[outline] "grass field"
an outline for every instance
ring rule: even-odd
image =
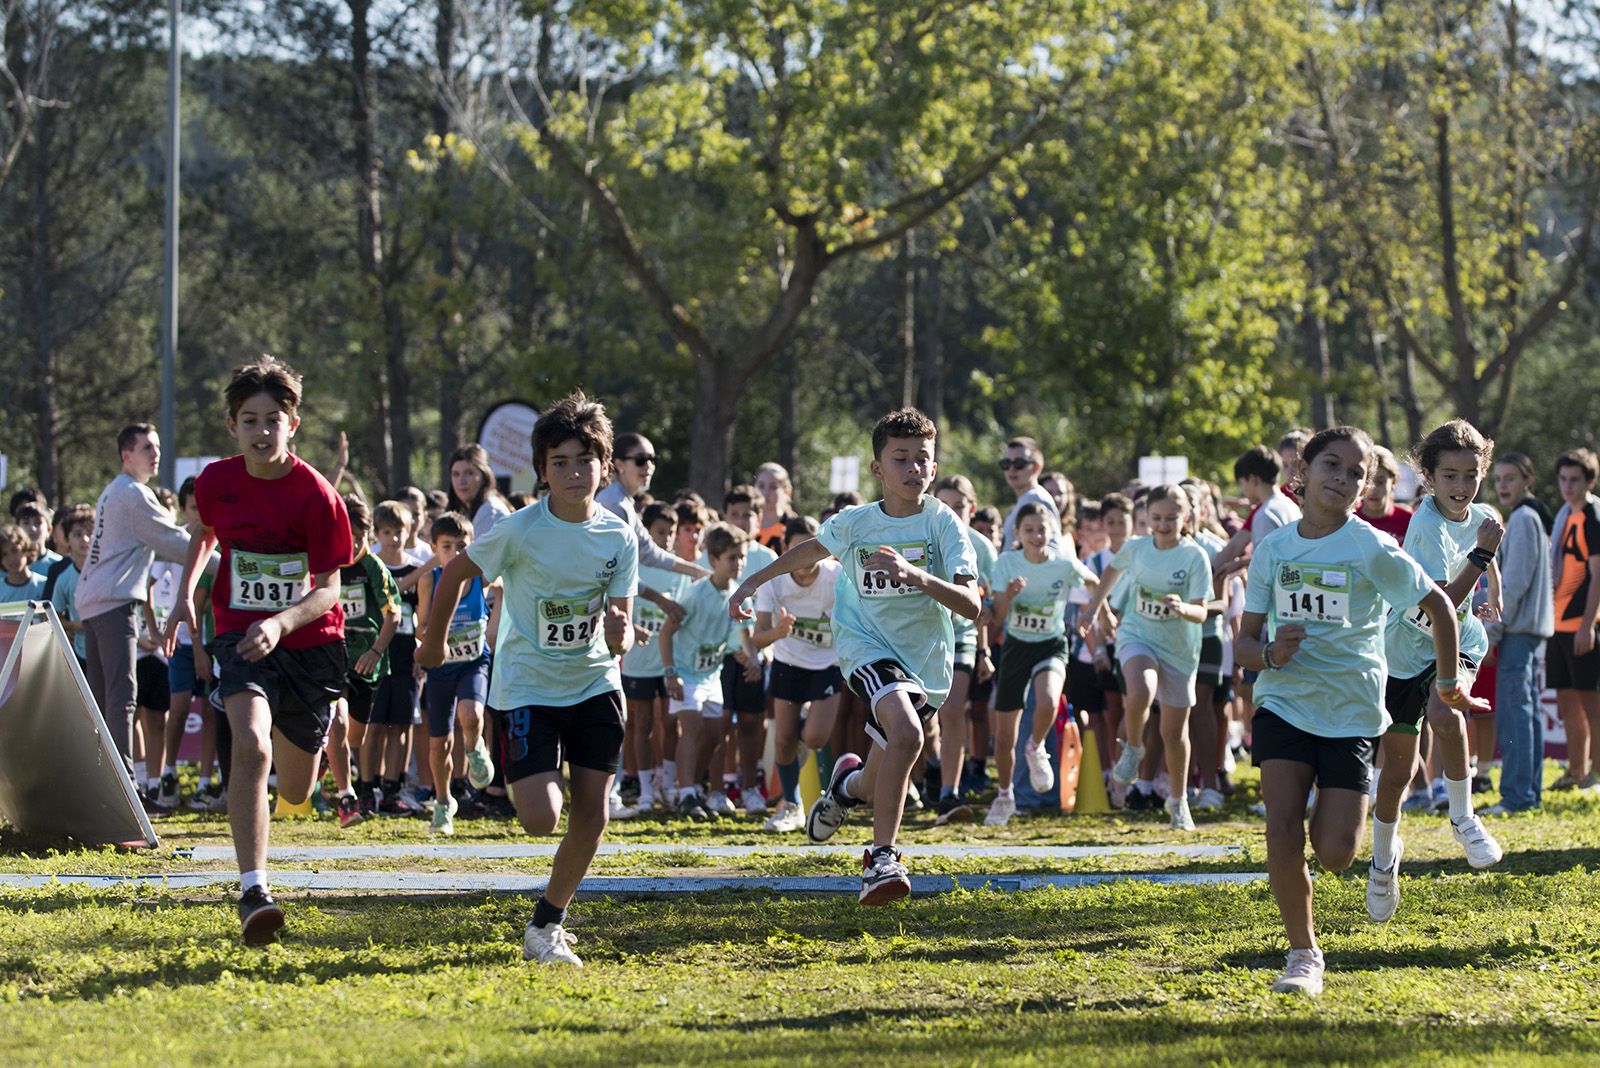
[[[533,970],[520,960],[520,935],[532,902],[508,895],[282,895],[290,907],[284,943],[262,952],[240,947],[229,894],[59,887],[0,891],[0,1064],[191,1064],[806,1064],[912,1059],[926,1064],[1060,1064],[1076,1058],[1180,1058],[1184,1064],[1600,1063],[1600,948],[1594,912],[1600,897],[1600,799],[1554,794],[1543,813],[1494,822],[1508,855],[1491,875],[1468,871],[1439,816],[1408,818],[1405,896],[1398,918],[1379,928],[1364,916],[1364,873],[1317,876],[1319,927],[1330,970],[1325,996],[1309,1003],[1268,994],[1286,949],[1266,884],[1192,887],[1135,883],[1022,893],[950,892],[868,912],[849,899],[728,892],[667,899],[580,899],[571,916],[585,970]],[[1240,802],[1181,839],[1152,822],[1115,817],[1027,818],[998,833],[913,818],[905,846],[915,872],[1264,871],[1261,828]],[[695,851],[697,845],[771,842],[757,831],[652,820],[614,825],[611,841],[682,843],[678,851],[603,858],[597,873],[849,874],[849,857],[777,855],[721,859]],[[0,837],[0,869],[30,873],[147,873],[221,867],[173,854],[172,847],[227,844],[222,821],[186,817],[160,824],[165,846],[155,855],[58,848]],[[917,857],[919,843],[1148,844],[1178,841],[1246,846],[1223,858],[1127,856],[1062,860]],[[381,821],[340,832],[330,822],[275,823],[275,844],[428,843],[424,825]],[[338,862],[347,867],[544,873],[547,861],[417,857]],[[461,823],[455,843],[527,841],[507,824]],[[864,828],[847,824],[844,841],[864,841]]]

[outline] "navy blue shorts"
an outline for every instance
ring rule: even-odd
[[[457,703],[462,700],[475,701],[481,705],[486,703],[489,684],[489,660],[487,656],[478,660],[458,665],[449,665],[427,670],[426,716],[429,736],[435,738],[449,737],[453,732]]]

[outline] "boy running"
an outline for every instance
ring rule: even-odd
[[[194,593],[206,558],[220,544],[220,566],[212,591],[218,692],[232,731],[229,818],[241,875],[240,917],[245,944],[264,945],[274,941],[285,917],[268,890],[265,871],[268,839],[267,776],[275,766],[279,798],[298,805],[308,798],[319,755],[327,739],[333,706],[343,691],[346,666],[339,572],[352,556],[351,530],[343,501],[319,473],[290,452],[290,440],[300,426],[301,377],[281,361],[268,357],[236,370],[225,392],[229,426],[242,454],[207,465],[194,485],[202,529],[192,540],[166,638],[169,654],[176,645],[178,623],[195,624]]]
[[[566,910],[593,858],[608,820],[608,794],[619,763],[624,730],[618,659],[632,646],[631,605],[636,588],[638,551],[631,525],[595,503],[611,457],[613,433],[603,407],[577,391],[542,413],[532,435],[535,469],[548,492],[539,501],[504,518],[443,568],[416,658],[424,667],[438,667],[446,658],[446,638],[462,589],[474,581],[503,583],[490,703],[505,714],[508,760],[504,776],[519,819],[527,833],[544,836],[556,830],[563,804],[562,763],[570,767],[571,804],[567,831],[558,848],[545,891],[524,931],[523,959],[581,966],[565,926]]]
[[[730,610],[740,619],[751,618],[745,601],[765,583],[835,556],[843,567],[836,590],[835,637],[847,684],[868,703],[867,734],[875,744],[865,764],[853,753],[836,761],[828,787],[809,813],[806,830],[813,841],[825,841],[841,826],[849,810],[870,798],[873,806],[873,845],[864,856],[860,903],[885,905],[910,893],[909,876],[901,854],[895,850],[911,768],[924,746],[924,721],[934,714],[950,690],[954,644],[951,612],[975,620],[981,608],[975,555],[956,515],[926,492],[936,478],[935,424],[920,411],[906,407],[883,416],[872,432],[872,473],[883,484],[883,500],[840,510],[823,525],[817,538],[788,549],[781,558],[745,579],[730,599]]]
[[[341,569],[340,603],[346,626],[347,677],[345,683],[344,711],[348,711],[346,769],[351,751],[364,766],[363,758],[377,690],[392,668],[389,654],[401,617],[399,589],[387,566],[366,549],[371,533],[370,511],[361,496],[352,493],[344,498],[354,537],[355,562]],[[362,767],[355,792],[339,794],[337,812],[341,827],[349,827],[377,814],[376,782],[368,778],[368,767]]]

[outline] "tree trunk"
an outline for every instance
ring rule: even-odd
[[[441,284],[432,293],[435,317],[435,342],[440,354],[442,370],[440,393],[439,484],[448,481],[448,457],[460,443],[461,390],[465,373],[461,348],[454,340],[448,307],[443,307],[456,266],[457,234],[451,207],[454,203],[454,172],[447,154],[441,161],[438,182],[444,194],[435,225],[436,260],[435,270]],[[443,141],[452,131],[448,94],[453,83],[453,61],[455,22],[455,0],[438,0],[435,24],[435,73],[437,80],[432,110],[433,133]]]
[[[1380,386],[1376,398],[1376,422],[1378,429],[1378,443],[1393,450],[1390,422],[1387,360],[1385,355],[1382,336],[1373,330],[1370,322],[1366,322],[1364,326],[1368,340],[1373,364]]]
[[[1420,401],[1415,389],[1415,357],[1409,347],[1402,342],[1400,346],[1401,350],[1400,379],[1400,400],[1407,427],[1408,445],[1420,442],[1423,434],[1423,414]]]
[[[1335,426],[1336,422],[1331,386],[1331,360],[1325,319],[1320,310],[1308,306],[1300,326],[1307,361],[1315,377],[1312,395],[1311,425],[1319,429]],[[1307,255],[1306,265],[1311,289],[1315,290],[1322,282],[1321,257],[1314,246]]]
[[[33,201],[33,226],[31,256],[32,278],[27,306],[31,317],[38,405],[36,423],[38,434],[36,482],[51,501],[61,501],[59,440],[58,435],[59,413],[56,392],[56,352],[54,332],[54,305],[52,283],[55,268],[52,238],[52,202],[50,184],[50,156],[53,113],[46,109],[41,115],[35,130],[32,157]]]
[[[730,465],[733,431],[739,404],[746,390],[747,383],[737,381],[721,359],[700,356],[696,361],[695,407],[691,433],[690,485],[713,507],[718,507],[728,487],[727,473]]]
[[[800,436],[798,423],[799,391],[798,359],[791,357],[783,361],[781,372],[778,453],[778,461],[790,474],[794,492],[798,495],[799,444]]]
[[[925,262],[925,286],[926,292],[924,322],[929,328],[925,332],[919,406],[937,425],[943,425],[944,359],[942,320],[942,302],[941,257],[936,254]]]
[[[915,401],[916,339],[916,251],[915,230],[907,232],[902,242],[901,256],[902,310],[902,368],[900,398],[900,407],[911,407]]]

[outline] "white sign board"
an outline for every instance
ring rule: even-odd
[[[1395,499],[1400,502],[1410,502],[1416,500],[1421,494],[1422,479],[1417,469],[1410,462],[1402,461],[1399,464],[1399,475],[1395,487]]]
[[[4,453],[0,451],[0,488],[4,488],[8,482],[8,456]]]
[[[1153,486],[1179,482],[1188,477],[1189,471],[1187,456],[1144,456],[1139,458],[1138,467],[1138,480],[1146,486]]]
[[[858,456],[834,456],[831,461],[830,482],[830,493],[858,492],[860,481],[860,461]]]
[[[497,477],[511,479],[514,483],[533,467],[533,451],[531,435],[538,420],[538,410],[523,402],[509,401],[494,405],[485,416],[478,433],[478,444],[485,449],[492,469]]]
[[[174,489],[181,487],[189,477],[196,476],[207,466],[221,458],[213,456],[209,457],[179,457],[175,459],[173,467]]]

